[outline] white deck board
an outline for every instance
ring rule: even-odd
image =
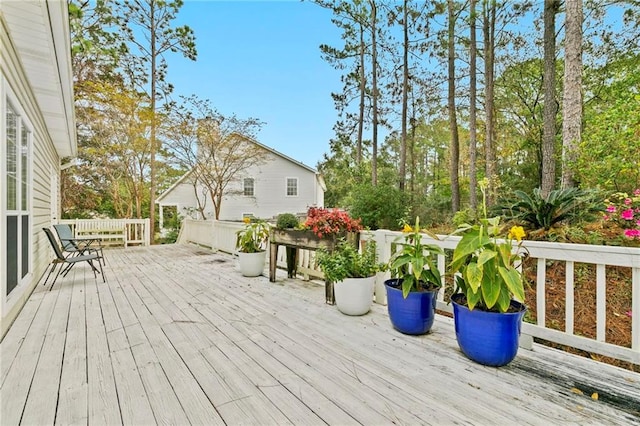
[[[90,269],[78,265],[67,278],[60,278],[51,291],[39,285],[0,345],[2,379],[0,425],[27,424],[273,424],[316,425],[329,424],[587,424],[640,425],[640,374],[534,344],[533,351],[521,350],[514,362],[503,368],[483,367],[468,360],[457,348],[451,318],[437,317],[432,333],[426,336],[405,336],[392,329],[384,306],[374,305],[371,313],[361,317],[346,317],[324,302],[324,289],[318,284],[283,278],[287,275],[279,270],[277,283],[270,283],[266,277],[241,278],[232,257],[189,246],[174,245],[105,250],[107,283],[94,279]],[[597,391],[599,400],[590,398]]]
[[[76,280],[73,284],[65,344],[65,354],[62,369],[58,394],[58,404],[55,422],[60,425],[86,425],[88,421],[87,407],[88,403],[87,362],[87,348],[85,310],[84,281]]]

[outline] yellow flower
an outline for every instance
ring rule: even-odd
[[[413,232],[413,231],[412,227],[408,224],[404,224],[404,226],[402,230],[403,233],[409,233]]]
[[[521,241],[526,235],[525,231],[524,231],[523,227],[519,226],[513,226],[510,230],[507,236],[511,239],[516,239],[517,241]]]
[[[251,218],[249,217],[245,217],[244,216],[243,221],[245,224],[249,224],[251,222]]]

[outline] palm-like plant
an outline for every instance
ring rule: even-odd
[[[507,219],[524,223],[531,229],[536,230],[541,229],[548,230],[553,226],[561,222],[576,223],[574,222],[594,220],[603,209],[599,194],[595,191],[572,188],[551,191],[547,197],[543,197],[539,188],[535,188],[531,195],[519,190],[514,191],[514,198],[494,207],[494,213],[499,213]]]

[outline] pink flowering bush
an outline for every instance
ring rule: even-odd
[[[640,188],[637,188],[632,195],[620,192],[614,194],[609,198],[605,200],[606,208],[604,219],[607,222],[617,224],[622,230],[622,234],[626,239],[634,241],[640,241]]]
[[[307,214],[307,218],[303,225],[304,229],[309,229],[320,238],[337,235],[346,232],[357,232],[363,229],[359,219],[358,220],[351,218],[347,212],[337,209],[329,209],[310,207]]]

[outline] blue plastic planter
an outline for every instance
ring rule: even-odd
[[[478,309],[469,310],[466,305],[459,304],[462,294],[454,294],[452,298],[456,338],[461,351],[470,359],[481,364],[496,367],[506,365],[514,359],[518,350],[522,319],[527,309],[524,305],[515,301],[510,302],[512,306],[520,311],[512,313],[499,313],[482,311]]]
[[[392,324],[395,329],[404,334],[417,335],[428,333],[434,323],[437,290],[421,292],[410,292],[406,299],[403,297],[400,279],[391,279],[385,281],[385,285],[387,294],[388,312]]]

